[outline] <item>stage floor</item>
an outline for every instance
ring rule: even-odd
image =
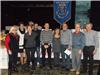
[[[18,68],[18,72],[17,73],[15,72],[12,73],[12,75],[75,75],[75,72],[71,72],[61,68],[57,67],[53,67],[53,69],[49,70],[51,69],[47,69],[47,67],[45,67],[41,69],[37,67],[36,70],[31,71],[33,72],[21,72],[21,68],[19,66]],[[94,71],[93,72],[94,74],[92,75],[97,75],[97,70],[98,66],[94,66]],[[7,71],[9,70],[1,70],[1,75],[7,75]],[[80,75],[89,75],[86,73],[82,73],[82,71]]]

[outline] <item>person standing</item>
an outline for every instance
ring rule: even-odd
[[[85,44],[85,39],[84,32],[83,34],[80,30],[81,28],[80,27],[80,23],[76,23],[75,28],[75,32],[72,33],[72,68],[74,68],[70,70],[72,71],[76,71],[76,75],[79,75],[80,73],[81,57],[83,48]]]
[[[29,69],[34,70],[35,68],[35,60],[34,62],[35,58],[34,56],[35,52],[36,41],[37,33],[33,31],[32,30],[32,26],[30,25],[28,25],[27,29],[27,33],[25,33],[24,38],[24,46],[26,53],[27,58],[27,62],[26,62],[28,67],[26,68],[29,68],[28,71]],[[32,67],[30,67],[31,65],[30,64],[32,61]]]
[[[58,28],[54,30],[53,37],[53,46],[54,58],[54,66],[57,66],[57,68],[60,64],[60,60],[59,59],[61,48],[60,35],[60,28],[59,30]]]
[[[18,57],[17,57],[19,49],[18,38],[17,31],[16,33],[17,30],[15,26],[12,26],[8,34],[6,35],[5,44],[7,51],[9,59],[8,66],[8,75],[11,75],[12,73],[12,71],[14,71],[18,72],[17,67],[17,61]]]
[[[92,31],[93,24],[92,23],[88,23],[87,25],[86,23],[86,31],[84,32],[85,36],[85,46],[83,50],[83,66],[84,72],[87,72],[88,69],[88,73],[90,75],[93,75],[93,57],[96,52],[97,48],[99,47],[97,37],[97,32],[93,30]],[[89,66],[86,64],[88,64],[88,58],[89,60]],[[88,68],[88,66],[89,67],[89,71]]]
[[[34,26],[34,32],[38,33],[37,34],[36,41],[36,46],[37,58],[37,66],[41,63],[40,58],[40,36],[41,30],[38,29],[38,23],[35,23]]]
[[[26,32],[26,30],[23,23],[20,22],[19,25],[19,30],[18,28],[17,33],[19,37],[19,46],[20,58],[20,62],[22,70],[24,70],[24,66],[26,62],[25,51],[23,45],[24,47],[24,35]]]
[[[45,63],[46,59],[45,56],[46,54],[46,50],[48,54],[48,61],[49,69],[51,69],[52,68],[51,63],[51,46],[53,37],[52,30],[49,29],[49,23],[45,23],[44,28],[46,28],[42,31],[41,32],[40,38],[42,51],[42,66],[45,66],[46,62]]]
[[[62,67],[68,70],[72,67],[71,66],[70,56],[65,53],[64,51],[67,49],[71,50],[72,44],[72,34],[70,30],[68,28],[68,24],[64,23],[62,27],[61,34],[61,48],[62,62]]]

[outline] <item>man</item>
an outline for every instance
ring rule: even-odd
[[[89,75],[93,75],[93,57],[96,52],[96,51],[99,46],[98,47],[97,33],[96,31],[92,30],[93,24],[92,23],[88,23],[87,25],[86,23],[86,32],[84,32],[85,36],[85,46],[83,50],[83,60],[84,58],[83,66],[84,72],[87,72],[88,69]],[[88,68],[88,64],[87,66],[88,62],[88,57],[89,59],[89,71]]]
[[[38,33],[37,34],[36,41],[36,46],[37,58],[37,67],[40,63],[40,36],[41,30],[38,29],[38,24],[36,22],[34,25],[34,32]]]
[[[64,51],[67,49],[69,49],[70,50],[72,46],[72,34],[70,30],[68,28],[68,24],[64,23],[62,27],[61,34],[61,48],[62,62],[62,67],[64,67],[64,68],[69,70],[71,67],[70,56],[67,55],[67,53],[66,55]]]
[[[42,31],[41,32],[40,38],[42,50],[42,65],[45,66],[46,62],[45,63],[46,57],[45,59],[46,51],[47,49],[48,56],[48,60],[49,68],[51,69],[52,68],[51,65],[51,47],[53,36],[52,32],[49,28],[49,23],[45,23],[44,28],[46,28]]]
[[[7,50],[9,59],[8,66],[8,75],[11,75],[12,73],[12,71],[17,71],[15,72],[19,71],[17,69],[17,65],[16,67],[17,63],[17,57],[19,49],[18,38],[16,30],[17,30],[16,27],[17,26],[13,26],[13,28],[12,26],[9,32],[6,37],[5,41],[5,45]]]
[[[85,42],[85,37],[83,33],[81,32],[80,31],[81,27],[80,29],[80,23],[76,23],[75,26],[75,32],[73,32],[72,37],[72,68],[74,68],[70,70],[72,71],[76,71],[76,75],[79,75],[80,73],[81,57],[82,53]]]

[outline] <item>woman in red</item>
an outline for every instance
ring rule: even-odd
[[[18,37],[16,33],[16,26],[15,26],[11,27],[11,28],[9,32],[6,37],[5,41],[5,45],[8,53],[9,58],[8,67],[8,75],[11,75],[12,70],[13,71],[17,71],[16,65],[17,63],[17,57],[19,48],[18,41]]]

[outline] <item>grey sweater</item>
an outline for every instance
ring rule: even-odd
[[[26,34],[25,32],[24,41],[24,47],[27,48],[32,48],[36,46],[36,41],[37,33],[33,31],[31,35],[29,35],[28,31]]]
[[[68,45],[68,48],[71,48],[72,46],[72,34],[71,30],[67,29],[68,30],[61,30],[61,44],[64,45]]]
[[[96,51],[99,46],[99,43],[97,37],[97,32],[93,30],[90,32],[84,32],[85,36],[85,46],[95,46]]]
[[[40,39],[42,45],[45,43],[52,44],[53,37],[52,30],[48,30],[48,31],[43,30],[42,32],[41,30]]]

